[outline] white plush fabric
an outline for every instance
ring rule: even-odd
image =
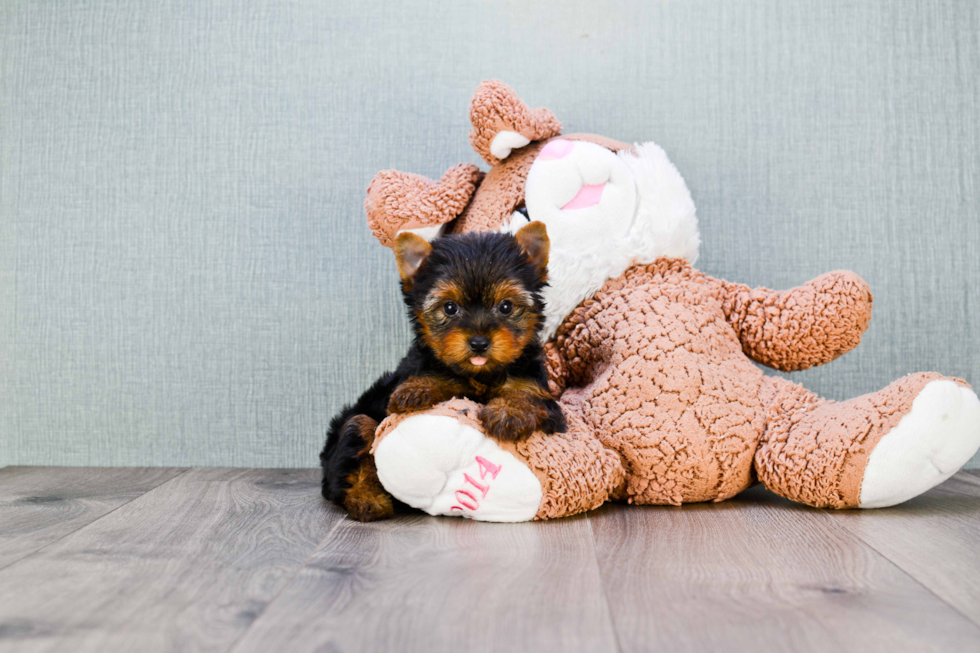
[[[517,149],[526,145],[530,142],[528,138],[516,132],[507,130],[497,133],[492,140],[490,146],[490,151],[492,155],[500,159],[504,159],[508,157],[513,149]]]
[[[963,466],[980,449],[980,400],[974,392],[947,379],[930,382],[923,388],[913,402],[912,408],[895,427],[885,434],[870,455],[861,486],[860,508],[877,508],[895,505],[910,499],[945,481]]]

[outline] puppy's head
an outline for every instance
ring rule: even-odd
[[[547,283],[548,238],[544,223],[532,222],[514,235],[495,233],[476,233],[446,236],[429,242],[411,233],[402,233],[395,241],[395,252],[404,296],[418,338],[445,364],[456,373],[473,375],[496,371],[517,360],[528,345],[535,341],[542,322],[543,305],[540,293]]]

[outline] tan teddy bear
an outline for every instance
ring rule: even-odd
[[[656,144],[628,145],[588,133],[559,136],[561,125],[547,109],[529,110],[508,86],[493,80],[480,85],[471,105],[471,145],[492,167],[485,177],[474,165],[457,165],[438,182],[394,171],[379,172],[369,189],[366,208],[372,232],[388,247],[400,231],[411,230],[430,239],[449,228],[456,232],[483,230],[515,231],[532,219],[545,222],[551,241],[545,334],[552,391],[559,397],[570,428],[562,435],[535,434],[518,443],[498,443],[482,434],[478,405],[458,398],[421,413],[391,416],[379,426],[372,449],[380,482],[393,496],[428,513],[494,521],[518,521],[559,517],[595,508],[607,500],[669,505],[728,499],[758,481],[777,494],[812,506],[842,508],[890,506],[914,497],[950,477],[980,448],[980,401],[965,382],[931,373],[910,375],[873,394],[842,402],[828,401],[783,378],[764,375],[751,361],[788,372],[827,363],[856,347],[870,319],[872,298],[865,282],[851,272],[830,272],[789,291],[773,291],[711,278],[692,267],[700,245],[694,204],[681,176]]]

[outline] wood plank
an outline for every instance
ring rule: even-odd
[[[0,470],[0,569],[71,533],[140,496],[184,471],[174,468],[77,468],[55,467],[6,467]]]
[[[908,502],[891,508],[867,511],[848,511],[832,515],[838,523],[883,555],[935,594],[980,626],[980,477],[972,473],[960,472],[942,485]]]
[[[980,651],[980,629],[857,538],[825,512],[793,504],[757,487],[728,502],[674,507],[608,506],[591,516],[601,574],[623,651],[881,651]]]
[[[346,520],[324,543],[287,588],[260,617],[235,649],[236,653],[280,651],[295,653],[319,651],[614,651],[617,646],[600,584],[588,522],[582,517],[543,523],[504,524],[476,523],[458,519],[414,516],[367,525]]]
[[[226,651],[285,584],[343,515],[320,499],[317,470],[191,470],[48,547],[0,571],[0,651]]]

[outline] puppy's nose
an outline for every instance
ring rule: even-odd
[[[480,335],[470,337],[468,343],[471,350],[476,353],[483,353],[490,347],[490,341],[487,337]]]

